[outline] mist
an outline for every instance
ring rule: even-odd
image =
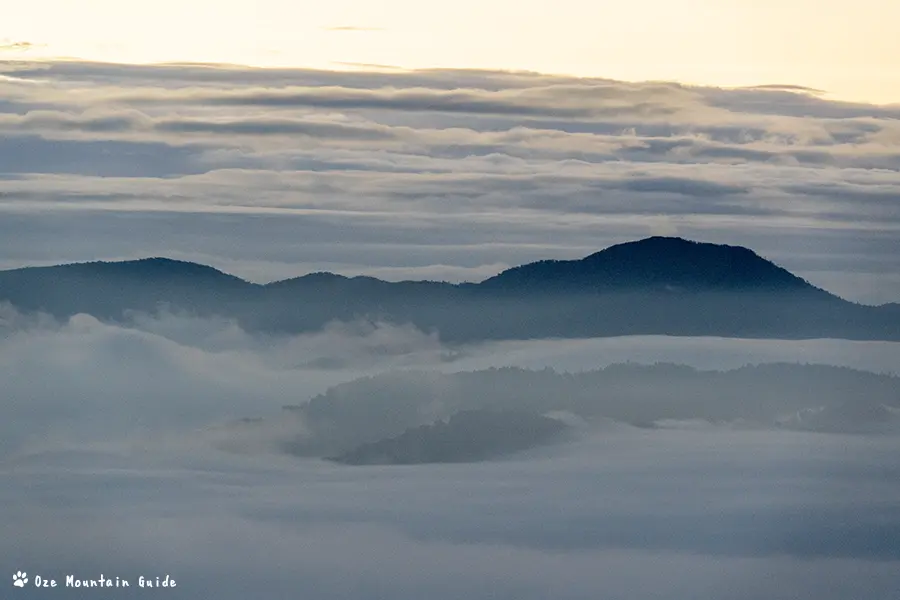
[[[220,318],[199,318],[173,313],[132,313],[127,322],[109,323],[81,314],[62,322],[45,315],[23,315],[7,305],[0,321],[0,371],[4,385],[4,414],[0,447],[7,455],[128,440],[169,445],[174,434],[196,441],[199,430],[217,440],[226,435],[253,436],[247,430],[232,427],[240,419],[264,419],[291,433],[305,428],[294,414],[286,426],[284,406],[300,406],[340,384],[388,372],[386,381],[419,379],[418,387],[403,389],[410,404],[425,403],[438,392],[427,385],[448,385],[442,374],[479,371],[496,367],[515,367],[539,371],[548,367],[560,373],[580,373],[619,363],[674,363],[715,371],[776,362],[820,364],[861,369],[887,375],[900,373],[900,343],[835,340],[754,340],[644,336],[575,340],[544,340],[445,345],[437,334],[426,334],[410,326],[368,321],[336,322],[308,335],[272,335],[246,332],[235,322]],[[504,391],[486,389],[484,402],[475,401],[469,408],[489,407]],[[664,377],[656,384],[662,389],[667,385]],[[396,406],[384,414],[396,414]]]
[[[0,327],[0,378],[4,382],[0,498],[5,509],[0,555],[7,572],[26,571],[31,581],[16,595],[92,597],[98,590],[66,588],[65,577],[128,579],[133,586],[108,592],[111,597],[144,597],[137,578],[170,577],[178,586],[154,591],[165,597],[470,598],[797,598],[891,598],[900,583],[900,511],[893,499],[900,495],[900,437],[892,431],[802,429],[789,422],[729,419],[703,412],[710,407],[739,409],[741,388],[787,389],[791,378],[750,378],[719,404],[700,400],[707,381],[730,381],[751,369],[784,369],[813,390],[804,396],[800,385],[782,400],[786,412],[813,399],[824,405],[848,389],[894,410],[900,403],[892,373],[900,372],[900,343],[829,340],[795,341],[649,337],[452,344],[408,326],[374,322],[333,323],[318,332],[296,335],[249,333],[227,319],[136,313],[116,324],[82,314],[65,321],[5,309]],[[450,417],[461,407],[447,403],[455,397],[475,409],[510,405],[518,396],[523,408],[567,424],[567,437],[475,462],[397,466],[349,466],[286,449],[323,431],[303,406],[344,407],[352,419],[377,409],[365,428],[332,429],[356,444]],[[602,378],[624,372],[645,382],[641,395],[665,405],[679,377],[692,373],[697,397],[683,399],[697,414],[630,421],[605,410],[578,413],[573,393],[559,394],[563,381],[591,395],[590,378],[604,382],[590,406],[621,408]],[[59,582],[55,591],[33,587],[36,575]]]

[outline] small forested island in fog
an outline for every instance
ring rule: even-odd
[[[765,364],[724,371],[705,371],[674,364],[645,365],[628,363],[580,373],[504,368],[446,374],[432,371],[395,371],[338,385],[304,403],[286,406],[281,419],[249,421],[237,426],[260,431],[277,426],[282,434],[294,419],[296,434],[281,439],[280,451],[300,457],[326,458],[345,464],[407,464],[433,462],[465,462],[487,460],[610,426],[656,429],[701,422],[714,427],[878,434],[900,432],[900,377],[825,365]]]
[[[473,462],[490,459],[545,443],[559,438],[567,428],[566,424],[559,420],[521,411],[465,410],[452,415],[449,419],[409,428],[398,436],[371,443],[363,444],[350,451],[330,459],[335,462],[354,465],[448,463]]]

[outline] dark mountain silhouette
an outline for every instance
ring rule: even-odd
[[[496,411],[484,409],[461,411],[444,420],[408,429],[398,436],[361,445],[350,451],[330,459],[335,462],[352,465],[454,463],[483,461],[528,449],[560,438],[568,426],[561,421],[539,415],[514,410]]]
[[[605,336],[635,334],[704,335],[788,338],[827,337],[892,340],[900,339],[900,312],[896,304],[876,307],[853,304],[816,287],[745,248],[694,242],[676,238],[654,237],[611,247],[577,261],[542,261],[513,268],[480,283],[453,284],[423,281],[387,282],[369,277],[348,277],[320,272],[266,285],[252,284],[206,266],[160,258],[111,263],[102,262],[0,271],[0,298],[25,311],[45,311],[63,319],[83,311],[102,319],[126,319],[128,311],[154,311],[165,308],[203,316],[218,315],[237,319],[246,329],[290,333],[314,330],[333,320],[365,319],[414,324],[427,331],[437,330],[445,341]]]
[[[550,285],[555,289],[606,291],[636,290],[645,291],[753,291],[821,293],[821,291],[782,268],[762,258],[747,248],[694,242],[678,238],[652,237],[643,240],[616,245],[580,260],[547,260],[512,268],[481,283],[485,288],[511,290],[518,292],[525,290],[547,290]]]
[[[165,306],[203,314],[220,312],[231,303],[243,297],[253,285],[208,266],[162,258],[150,258],[132,261],[84,263],[58,266],[25,268],[0,272],[0,298],[25,311],[42,311],[64,318],[83,312],[102,318],[119,318],[130,310],[151,312]]]

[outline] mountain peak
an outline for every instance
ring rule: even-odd
[[[816,289],[805,281],[744,247],[699,242],[676,237],[653,236],[649,238],[615,245],[578,260],[541,261],[510,269],[484,282],[490,288],[515,290],[545,287],[550,291],[578,289],[596,291],[653,290],[660,291],[811,291]]]
[[[136,278],[159,278],[180,277],[217,278],[238,281],[243,281],[238,278],[207,265],[163,257],[144,258],[118,261],[97,261],[70,263],[52,266],[36,267],[24,267],[6,272],[46,274],[52,273],[61,276],[93,276],[97,277],[108,276],[130,276]]]
[[[137,276],[171,276],[194,277],[215,277],[233,279],[237,278],[207,265],[164,257],[150,257],[140,259],[110,262],[101,261],[76,265],[98,271],[110,271],[127,272]]]

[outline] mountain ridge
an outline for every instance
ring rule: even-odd
[[[249,329],[282,332],[300,332],[318,329],[330,321],[364,319],[413,324],[426,331],[437,331],[445,340],[514,339],[650,334],[767,337],[846,337],[850,339],[900,339],[900,315],[894,303],[879,308],[850,302],[817,287],[746,248],[664,237],[653,237],[612,246],[577,260],[538,261],[510,268],[477,284],[418,281],[389,282],[372,277],[319,272],[264,284],[255,284],[205,265],[159,257],[114,262],[102,261],[0,271],[0,298],[25,311],[44,311],[63,319],[83,311],[98,318],[121,319],[130,311],[155,312],[162,308],[233,318]]]
[[[173,274],[185,274],[185,270],[197,274],[220,276],[256,287],[271,287],[298,281],[362,281],[395,284],[409,284],[413,283],[449,285],[458,287],[477,286],[505,279],[511,275],[547,267],[569,267],[577,265],[590,265],[594,267],[603,259],[632,248],[645,250],[654,245],[654,255],[643,257],[644,263],[669,256],[674,245],[684,248],[699,248],[705,251],[720,250],[748,255],[760,263],[773,266],[772,272],[784,276],[784,280],[812,287],[810,283],[768,260],[746,247],[695,241],[677,237],[653,236],[648,238],[614,245],[581,258],[571,259],[546,259],[511,267],[495,275],[478,282],[465,281],[456,284],[437,280],[413,280],[389,281],[366,275],[345,275],[328,271],[317,271],[261,284],[253,283],[205,264],[159,256],[115,261],[103,260],[63,263],[57,265],[27,266],[0,271],[3,274],[25,271],[83,269],[91,268],[109,270],[131,268],[138,268],[145,273],[167,271]],[[667,246],[657,246],[664,242]]]

